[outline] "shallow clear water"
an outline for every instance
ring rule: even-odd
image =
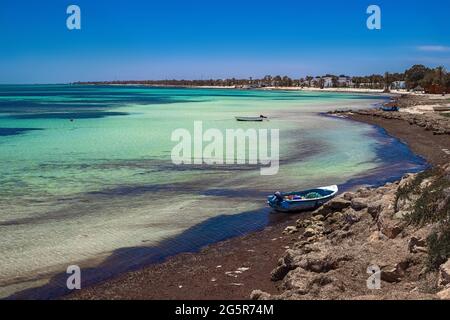
[[[365,182],[364,177],[377,176],[385,180],[419,168],[424,164],[403,145],[371,126],[335,118],[321,116],[317,113],[342,107],[366,107],[382,98],[347,94],[203,89],[170,89],[130,87],[52,86],[0,86],[0,272],[0,297],[31,286],[74,263],[98,264],[120,247],[158,246],[161,242],[187,232],[192,227],[218,217],[261,210],[266,195],[276,190],[289,190],[354,181]],[[193,122],[203,120],[204,127],[221,129],[252,128],[280,129],[280,172],[274,176],[261,176],[259,168],[243,166],[174,166],[169,156],[175,143],[170,140],[173,130],[180,128],[193,129]],[[241,123],[235,121],[235,116],[253,116],[266,114],[271,120],[261,123]],[[195,236],[191,232],[189,240],[195,242]]]

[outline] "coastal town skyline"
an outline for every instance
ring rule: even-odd
[[[371,30],[366,27],[367,9],[372,3],[351,0],[345,7],[327,0],[321,6],[295,1],[283,1],[275,5],[265,2],[238,3],[231,1],[227,5],[202,1],[191,3],[172,1],[165,3],[136,3],[131,6],[115,1],[98,1],[94,3],[82,0],[73,3],[47,0],[25,5],[29,10],[23,11],[24,3],[7,0],[0,3],[0,36],[3,48],[0,54],[0,83],[65,83],[78,81],[183,79],[261,78],[268,74],[300,78],[309,75],[342,74],[356,76],[389,72],[401,72],[412,65],[443,66],[448,69],[450,65],[450,42],[446,34],[446,17],[450,4],[446,1],[432,0],[424,4],[405,2],[376,1],[381,10],[381,30]],[[66,26],[67,9],[72,3],[80,7],[81,30],[68,30]]]

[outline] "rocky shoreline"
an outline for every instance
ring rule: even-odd
[[[408,140],[408,134],[414,131],[423,145],[417,149],[433,164],[433,168],[418,174],[408,174],[400,181],[377,188],[365,188],[343,194],[312,213],[311,218],[298,220],[296,224],[288,227],[283,232],[287,234],[300,234],[291,249],[286,250],[271,273],[271,280],[278,283],[281,293],[274,295],[255,289],[251,294],[251,299],[262,300],[358,299],[362,300],[393,299],[450,299],[450,159],[447,152],[450,130],[450,119],[436,113],[416,114],[405,112],[386,112],[379,110],[353,110],[330,112],[338,116],[380,125]],[[424,98],[404,96],[387,103],[407,108],[424,102]],[[405,132],[404,127],[405,122],[412,126]],[[433,148],[426,149],[427,140]],[[378,279],[377,286],[371,286]]]
[[[354,192],[348,192],[334,199],[313,213],[310,219],[298,220],[296,225],[285,228],[286,233],[299,235],[298,239],[291,248],[286,251],[271,274],[272,280],[278,282],[283,292],[274,296],[258,290],[252,291],[251,299],[291,299],[295,300],[316,299],[450,299],[450,259],[436,269],[432,269],[429,264],[430,246],[428,242],[431,236],[447,222],[450,197],[450,164],[429,175],[419,174],[409,174],[398,183],[390,183],[375,189],[362,188]],[[423,194],[429,191],[440,178],[445,185],[439,203],[440,209],[445,211],[443,220],[415,226],[410,220],[410,216],[414,211]],[[367,284],[370,267],[380,272],[381,286],[379,290],[369,288]]]
[[[421,114],[416,114],[404,112],[386,112],[376,109],[367,109],[365,110],[359,110],[343,111],[339,110],[331,112],[329,114],[354,115],[360,115],[365,116],[385,119],[392,120],[400,120],[408,122],[410,125],[414,125],[423,128],[427,131],[429,131],[436,135],[450,135],[450,121],[446,118],[440,115],[435,113]]]

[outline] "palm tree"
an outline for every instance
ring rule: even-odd
[[[273,79],[275,87],[281,86],[280,85],[282,80],[281,76],[278,75],[273,78]]]
[[[436,68],[437,73],[439,81],[439,85],[442,90],[442,95],[445,96],[446,88],[446,86],[444,82],[445,77],[446,73],[446,71],[444,67],[442,66],[440,66]]]
[[[385,93],[389,93],[390,91],[390,89],[392,82],[390,79],[390,76],[388,72],[386,72],[385,75],[384,80],[384,84],[385,86],[384,91]]]

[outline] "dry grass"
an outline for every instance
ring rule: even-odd
[[[438,227],[427,239],[429,256],[428,259],[428,266],[430,270],[435,270],[450,257],[450,199],[444,192],[450,188],[450,177],[442,169],[437,168],[426,171],[418,175],[412,182],[401,188],[397,192],[397,199],[411,199],[412,195],[418,196],[413,206],[411,213],[404,218],[409,224],[417,226],[423,226],[432,223],[437,223]],[[423,180],[433,177],[431,184],[423,189],[420,186]]]

